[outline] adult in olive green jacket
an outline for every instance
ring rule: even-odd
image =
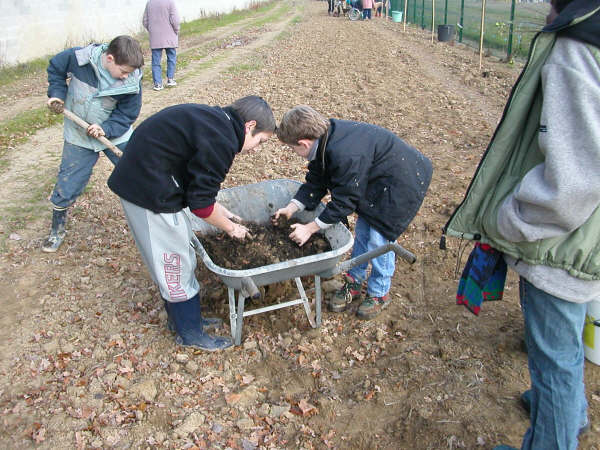
[[[530,409],[531,426],[524,437],[522,448],[576,449],[578,432],[588,426],[587,409],[583,379],[583,346],[581,338],[587,302],[600,299],[600,126],[600,4],[600,0],[553,0],[554,13],[549,24],[533,39],[528,61],[510,96],[502,119],[480,164],[462,203],[453,214],[445,228],[447,235],[482,241],[503,252],[506,261],[520,276],[520,290],[532,388],[523,395],[524,404]]]

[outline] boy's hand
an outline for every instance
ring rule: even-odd
[[[233,229],[227,233],[229,234],[228,235],[233,238],[238,239],[252,238],[252,236],[247,228],[241,224],[233,223]]]
[[[292,240],[300,246],[304,245],[314,233],[320,230],[319,226],[313,221],[307,224],[292,224],[290,227],[294,230],[289,236],[291,240]]]
[[[91,124],[87,129],[87,134],[92,137],[96,138],[105,136],[104,130],[97,124]]]
[[[48,107],[53,113],[58,114],[62,114],[62,113],[64,109],[64,101],[58,98],[53,97],[48,99],[47,104]]]
[[[272,219],[272,223],[277,226],[279,217],[282,215],[284,216],[289,220],[294,213],[299,209],[297,205],[294,203],[290,202],[285,208],[282,208],[276,211]]]

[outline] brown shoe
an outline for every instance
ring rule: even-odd
[[[373,297],[369,296],[362,302],[357,311],[357,318],[365,320],[369,320],[375,317],[392,302],[388,295],[386,295],[382,297]]]
[[[356,281],[352,276],[347,273],[343,274],[344,283],[343,287],[335,292],[328,304],[328,309],[333,312],[343,312],[353,301],[361,296],[363,288],[362,283]]]

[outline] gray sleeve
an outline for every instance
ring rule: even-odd
[[[540,127],[538,138],[540,150],[545,154],[545,161],[528,172],[500,207],[497,219],[500,233],[511,242],[530,241],[559,236],[572,232],[582,225],[600,204],[600,112],[600,67],[587,45],[565,38],[559,38],[542,72],[542,82],[544,95]]]

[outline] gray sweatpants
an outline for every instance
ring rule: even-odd
[[[172,302],[180,302],[188,300],[199,292],[200,285],[195,277],[195,270],[197,263],[196,255],[190,244],[191,237],[193,232],[189,218],[182,210],[176,213],[155,213],[120,198],[131,231],[138,249],[154,281],[159,287],[163,299]]]

